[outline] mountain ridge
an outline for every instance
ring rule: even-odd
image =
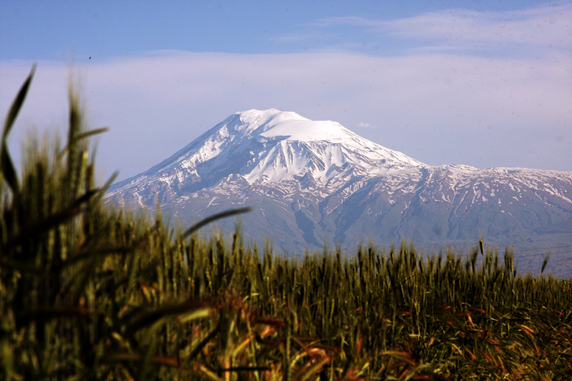
[[[142,174],[112,185],[107,197],[122,205],[132,205],[154,210],[158,199],[161,205],[186,221],[196,220],[226,209],[248,204],[256,207],[253,212],[242,217],[245,236],[258,241],[270,236],[278,248],[292,252],[302,252],[306,247],[317,251],[326,240],[350,249],[371,236],[382,243],[396,242],[405,237],[428,247],[451,244],[468,245],[475,242],[483,231],[490,242],[498,245],[515,244],[515,251],[526,251],[526,246],[540,250],[552,240],[565,252],[572,250],[572,237],[564,227],[572,225],[572,173],[568,172],[503,167],[483,169],[462,165],[431,166],[363,138],[333,121],[312,121],[292,112],[254,109],[233,114],[167,159]],[[222,226],[230,227],[227,220]]]

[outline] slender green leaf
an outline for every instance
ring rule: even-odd
[[[230,210],[216,214],[201,221],[197,223],[190,228],[183,234],[183,238],[187,237],[204,226],[214,221],[231,216],[246,213],[252,210],[249,206],[244,208],[241,208]]]
[[[77,144],[80,140],[88,138],[97,134],[103,133],[109,131],[109,127],[102,127],[104,128],[100,128],[88,131],[81,133],[73,138],[73,141],[67,144],[62,150],[59,154],[59,156],[61,156],[67,152],[72,145]]]
[[[27,94],[29,87],[34,75],[36,68],[36,64],[33,64],[31,71],[24,83],[21,87],[9,110],[7,117],[6,117],[3,130],[2,141],[4,143],[12,127],[23,104]]]

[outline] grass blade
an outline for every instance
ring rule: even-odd
[[[2,142],[6,142],[5,141],[22,106],[27,94],[28,90],[36,69],[36,64],[34,64],[29,75],[19,91],[11,106],[5,121],[4,125],[2,138]]]
[[[205,219],[197,223],[190,228],[183,234],[183,238],[187,237],[204,226],[214,221],[231,216],[249,212],[252,210],[249,206],[244,208],[234,209],[219,213]]]
[[[0,152],[0,170],[3,176],[15,195],[19,195],[19,187],[15,168],[8,151],[7,138],[12,127],[23,104],[36,69],[36,64],[34,64],[29,75],[19,91],[10,108],[4,124]]]

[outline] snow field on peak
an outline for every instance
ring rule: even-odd
[[[346,129],[337,123],[329,121],[294,120],[282,118],[276,118],[271,122],[280,122],[275,124],[269,124],[269,128],[264,130],[260,135],[268,138],[285,136],[287,140],[304,141],[306,142],[319,140],[328,141],[332,143],[347,143],[351,141],[351,136]]]
[[[369,177],[374,176],[391,168],[422,167],[426,165],[397,151],[390,150],[357,135],[336,122],[328,121],[312,121],[293,112],[284,112],[274,109],[260,111],[254,109],[233,114],[213,128],[199,140],[195,140],[184,149],[178,152],[179,157],[167,160],[168,164],[157,172],[185,171],[189,175],[199,176],[197,170],[201,164],[210,161],[209,168],[232,163],[236,174],[240,174],[251,184],[255,182],[274,183],[310,174],[313,180],[323,185],[341,173],[345,173],[344,178],[351,178],[352,174]],[[248,159],[244,160],[243,152],[250,152]]]
[[[411,165],[424,165],[424,164],[407,156],[400,152],[393,151],[363,138],[334,121],[313,121],[299,115],[294,112],[284,112],[274,109],[265,110],[261,111],[253,109],[247,111],[236,113],[242,123],[250,125],[246,128],[240,128],[234,127],[234,130],[249,134],[252,133],[267,138],[284,138],[285,140],[309,142],[312,141],[326,141],[330,143],[336,143],[345,144],[359,150],[363,149],[367,149],[371,151],[377,151],[382,150],[384,156],[388,155],[397,160],[404,161]]]
[[[335,167],[343,167],[346,163],[342,147],[338,145],[330,145],[315,143],[310,143],[291,141],[281,141],[269,149],[262,159],[250,172],[245,174],[245,178],[250,184],[257,181],[270,182],[274,183],[292,179],[296,176],[302,176],[309,173],[316,180],[322,183],[326,182],[340,172],[331,170]]]
[[[284,112],[273,108],[265,110],[261,110],[253,109],[245,111],[234,113],[232,117],[237,117],[242,123],[239,125],[247,126],[248,125],[256,128],[270,120],[279,114],[283,114]],[[291,117],[301,119],[299,118],[306,119],[299,115],[290,111],[288,114],[292,114]]]
[[[277,109],[259,110],[252,109],[233,114],[167,159],[143,173],[122,183],[120,188],[157,181],[171,185],[177,183],[195,183],[205,181],[212,186],[232,174],[238,175],[249,183],[263,183],[277,185],[283,181],[292,181],[304,177],[309,187],[335,187],[355,176],[368,178],[390,171],[409,170],[428,166],[400,152],[391,150],[363,138],[334,121],[312,121],[293,112],[283,112]]]

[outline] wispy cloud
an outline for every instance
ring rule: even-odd
[[[363,122],[359,122],[357,125],[358,128],[376,128],[376,126],[374,126],[368,123]]]
[[[379,20],[353,16],[325,18],[315,25],[324,28],[334,28],[341,25],[352,26],[362,28],[383,38],[390,36],[423,42],[422,46],[431,45],[465,50],[482,51],[500,50],[509,45],[519,48],[541,48],[570,50],[572,46],[572,3],[563,3],[556,6],[549,6],[517,11],[493,12],[484,12],[462,9],[454,9],[422,14],[411,17],[392,20]]]

